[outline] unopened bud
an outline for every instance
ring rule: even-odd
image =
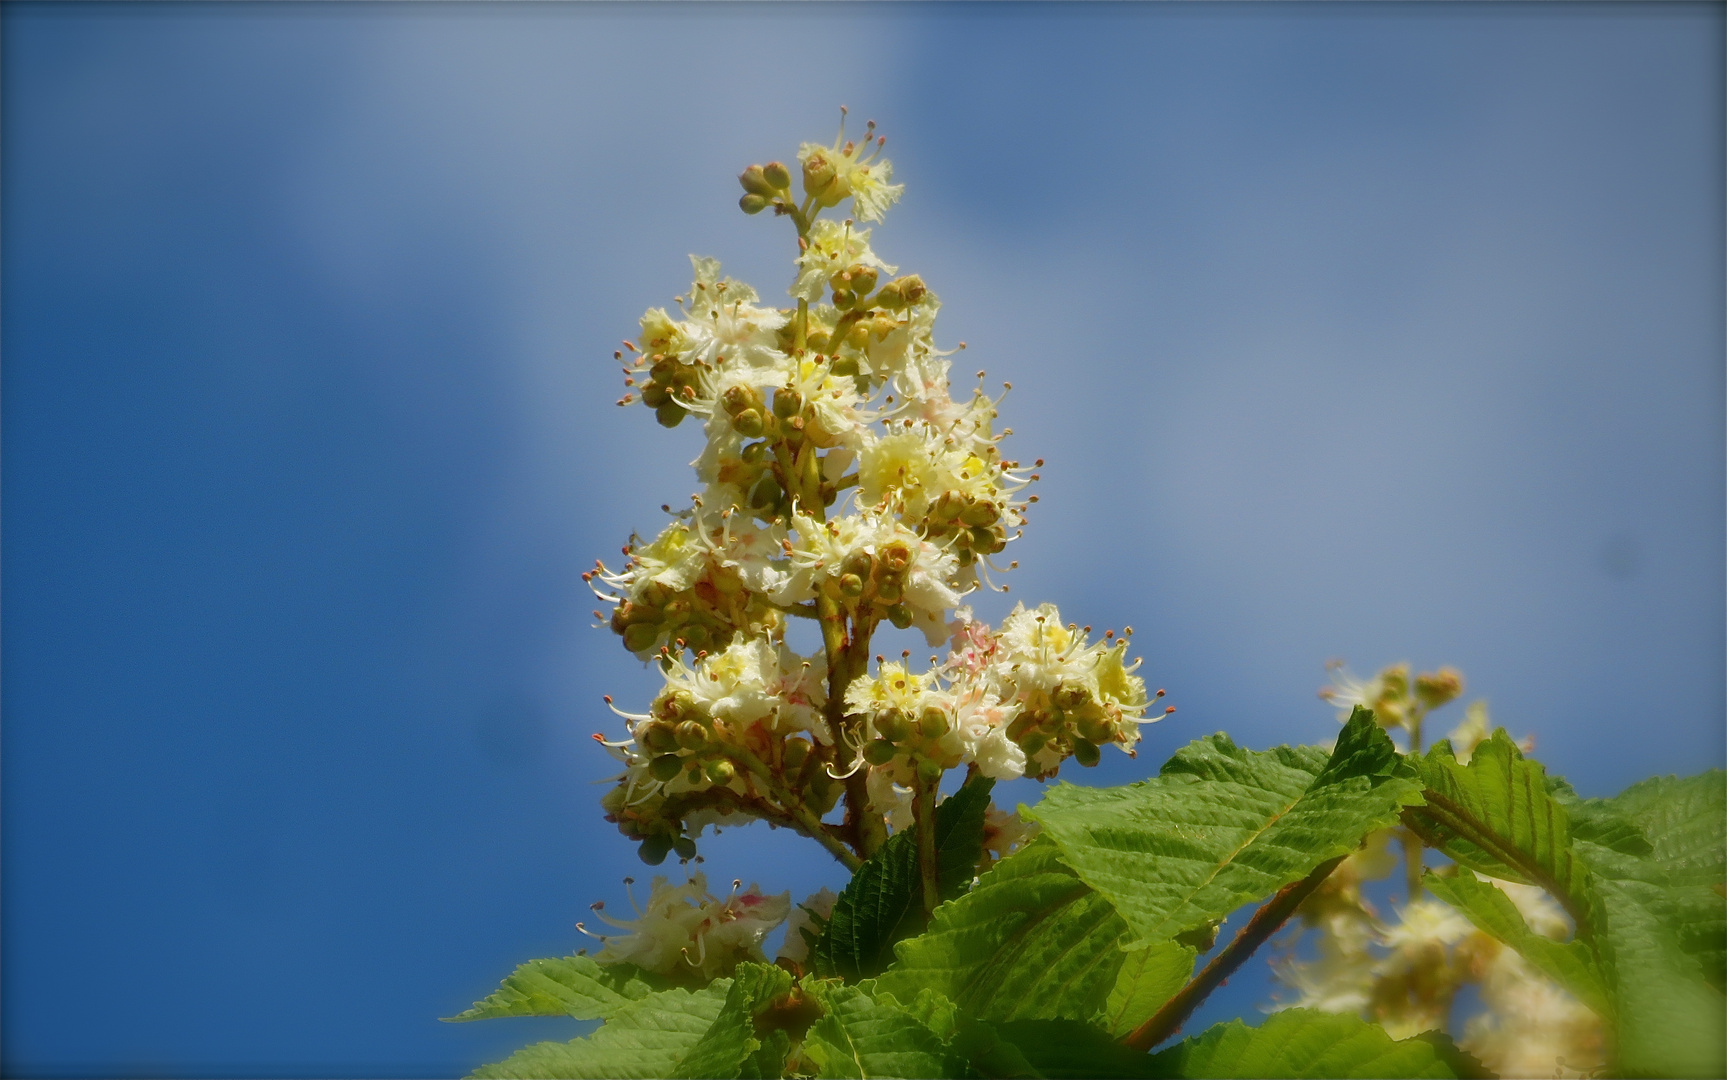
[[[728,784],[736,776],[736,769],[732,762],[722,758],[708,763],[705,768],[706,777],[711,783],[722,786]]]
[[[686,860],[694,858],[697,852],[696,844],[692,839],[680,836],[673,841],[672,847],[679,857]]]
[[[960,521],[971,527],[986,527],[993,526],[999,518],[999,512],[992,502],[985,501],[973,501],[963,506],[958,515]]]
[[[970,546],[976,551],[990,554],[995,548],[996,536],[992,528],[988,526],[977,526],[970,530],[972,539]]]
[[[847,557],[842,567],[842,573],[856,575],[862,578],[867,578],[871,576],[874,570],[874,559],[868,552],[858,551]]]
[[[864,751],[864,757],[871,765],[883,765],[891,761],[897,751],[894,744],[884,739],[876,739],[867,744]]]
[[[638,850],[638,854],[642,861],[649,865],[658,865],[663,863],[673,846],[673,840],[670,836],[663,834],[656,834],[644,840]]]
[[[698,623],[692,623],[685,628],[679,636],[690,650],[698,652],[705,650],[713,643],[712,633],[707,627]]]
[[[802,395],[794,388],[787,387],[776,390],[773,403],[773,411],[775,415],[783,419],[795,416],[801,412],[803,405]]]
[[[761,436],[765,428],[765,422],[761,413],[755,409],[749,408],[739,412],[733,417],[732,424],[735,431],[747,438],[755,438]]]
[[[767,184],[779,191],[789,190],[791,182],[791,176],[787,167],[783,162],[773,161],[762,167],[763,177]]]
[[[886,572],[896,574],[903,573],[909,566],[912,560],[912,552],[909,546],[902,541],[894,541],[883,548],[880,556],[883,568]]]
[[[911,626],[913,621],[913,615],[909,608],[902,604],[894,604],[887,609],[886,613],[889,620],[896,628],[905,629]]]
[[[876,717],[876,728],[881,737],[896,743],[903,740],[909,733],[910,727],[908,719],[903,713],[896,709],[892,709]]]
[[[764,201],[776,194],[776,188],[767,180],[763,165],[756,164],[750,166],[739,175],[738,179],[740,184],[746,192],[762,197]]]
[[[669,753],[653,758],[649,765],[649,772],[654,779],[664,782],[669,781],[676,777],[683,767],[683,759],[677,755]]]
[[[841,574],[838,582],[841,595],[854,599],[862,594],[864,587],[863,579],[856,574]]]
[[[836,170],[823,152],[817,151],[802,163],[802,179],[806,195],[818,195],[831,185],[836,175]]]
[[[751,193],[740,196],[739,205],[741,210],[748,215],[755,215],[766,209],[770,204],[770,200],[762,195]]]
[[[1112,741],[1113,733],[1107,720],[1102,717],[1088,717],[1080,718],[1076,725],[1077,732],[1085,739],[1093,743],[1101,744]]]
[[[673,752],[677,745],[677,740],[672,729],[662,724],[647,724],[638,732],[637,739],[641,746],[650,753],[657,755]]]
[[[644,404],[651,408],[658,408],[671,400],[670,392],[662,383],[651,381],[642,386],[641,397]]]
[[[680,424],[686,414],[685,410],[674,402],[669,401],[656,409],[656,419],[661,426],[668,428],[674,428]]]
[[[1100,751],[1098,746],[1092,742],[1082,738],[1073,740],[1073,756],[1080,765],[1086,767],[1094,767],[1100,762]]]
[[[721,396],[721,404],[727,413],[735,416],[746,409],[759,408],[762,403],[760,396],[754,388],[743,384],[735,384],[727,389]]]
[[[1056,705],[1066,710],[1070,710],[1078,707],[1089,699],[1090,694],[1086,687],[1073,683],[1063,683],[1053,692],[1052,699]]]
[[[940,709],[931,707],[923,709],[919,717],[918,730],[925,738],[934,739],[939,738],[948,733],[949,725],[947,717]]]
[[[833,303],[835,307],[845,311],[853,307],[858,298],[858,293],[848,289],[835,289],[832,294]]]
[[[1445,704],[1461,695],[1464,689],[1463,675],[1456,668],[1444,667],[1437,672],[1421,673],[1416,676],[1414,686],[1416,696],[1429,708],[1436,708]]]
[[[885,577],[878,581],[876,591],[876,599],[880,602],[886,604],[897,604],[903,597],[903,588],[901,583],[897,578]]]
[[[785,742],[783,757],[785,768],[789,770],[795,770],[801,767],[808,755],[810,748],[810,744],[802,739],[790,739]]]
[[[653,624],[639,623],[625,628],[623,635],[623,641],[626,647],[630,652],[639,653],[651,648],[658,635],[657,628]]]
[[[830,366],[831,372],[836,376],[855,376],[860,372],[856,357],[841,357],[833,360]]]
[[[847,272],[850,278],[849,288],[859,296],[864,296],[870,293],[874,288],[878,279],[877,269],[862,264],[858,264],[851,267]]]
[[[708,732],[700,722],[693,720],[687,720],[677,725],[675,730],[676,742],[685,749],[698,750],[705,746],[708,740]]]
[[[923,298],[928,290],[918,275],[909,275],[898,280],[900,294],[906,304],[914,305]]]
[[[917,768],[917,775],[919,780],[926,785],[932,785],[939,781],[944,770],[936,760],[926,758],[919,761]]]

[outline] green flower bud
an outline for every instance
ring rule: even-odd
[[[709,781],[713,784],[723,786],[729,783],[736,775],[736,769],[731,761],[724,759],[719,759],[708,763],[705,769],[705,773]]]
[[[639,623],[625,628],[623,635],[623,641],[628,651],[635,653],[643,652],[651,648],[658,636],[658,628],[651,624]]]
[[[770,205],[769,199],[758,194],[750,193],[742,196],[739,201],[740,209],[748,215],[754,215],[759,213]]]
[[[740,455],[743,462],[751,466],[760,466],[766,461],[768,454],[768,448],[766,442],[757,442],[745,446]]]
[[[825,191],[833,182],[836,176],[836,170],[823,152],[817,151],[802,163],[802,175],[803,185],[806,195],[818,195]]]
[[[641,399],[648,407],[656,409],[670,401],[671,396],[665,385],[655,381],[649,381],[641,388]]]
[[[668,428],[676,428],[682,421],[687,412],[675,402],[669,401],[656,409],[656,419],[661,426]]]
[[[707,627],[698,623],[692,623],[685,628],[679,636],[690,650],[698,652],[708,649],[713,642],[712,633]]]
[[[675,754],[665,754],[660,756],[653,758],[649,765],[649,772],[654,779],[664,782],[669,781],[676,777],[683,767],[683,759]]]
[[[693,751],[702,749],[708,741],[708,731],[698,720],[686,720],[677,725],[675,731],[675,740],[678,745]]]
[[[857,575],[861,578],[869,578],[874,573],[874,559],[868,552],[858,551],[849,556],[845,561],[842,567],[842,573]]]
[[[779,501],[780,491],[779,485],[772,475],[764,475],[757,483],[751,492],[749,500],[751,507],[758,509],[770,509]]]
[[[1065,710],[1070,710],[1078,707],[1090,699],[1090,691],[1082,685],[1071,683],[1063,683],[1052,693],[1052,699],[1056,705]]]
[[[917,767],[917,777],[926,785],[931,785],[939,781],[944,770],[939,763],[931,759],[926,758],[919,761]]]
[[[1020,741],[1021,749],[1029,756],[1036,754],[1048,744],[1050,738],[1041,731],[1034,731]]]
[[[741,384],[735,384],[727,389],[721,396],[721,403],[726,412],[734,416],[746,410],[761,408],[762,400],[758,392],[752,387]]]
[[[864,589],[864,581],[858,575],[848,573],[841,575],[838,581],[840,594],[846,597],[854,599],[861,595]]]
[[[882,565],[888,573],[896,574],[903,573],[909,566],[912,559],[912,550],[902,541],[894,541],[883,548],[880,557]]]
[[[1107,718],[1100,716],[1087,716],[1079,719],[1076,725],[1076,729],[1083,738],[1093,743],[1101,744],[1113,741],[1113,732]]]
[[[732,423],[734,430],[747,438],[755,438],[761,436],[765,428],[764,417],[756,409],[750,408],[737,413],[733,418]]]
[[[662,833],[652,835],[643,841],[638,850],[638,854],[642,861],[649,865],[660,865],[672,849],[674,842],[671,836]]]
[[[773,161],[762,167],[763,179],[774,189],[780,191],[789,190],[791,182],[791,175],[786,165],[778,161]]]
[[[939,709],[931,707],[922,710],[918,723],[918,730],[925,738],[932,739],[939,738],[948,733],[949,727],[948,717]]]
[[[876,598],[882,604],[897,604],[903,599],[903,589],[901,583],[897,578],[884,577],[877,583]]]
[[[842,310],[847,310],[853,307],[858,298],[858,293],[848,289],[835,289],[832,294],[834,306]]]
[[[698,851],[695,842],[689,838],[680,836],[673,841],[672,847],[681,859],[693,859]]]
[[[823,331],[812,330],[806,338],[806,346],[810,351],[818,353],[827,353],[831,342],[830,335]]]
[[[734,572],[718,571],[709,576],[716,592],[724,596],[735,596],[741,593],[745,587],[741,577]]]
[[[1084,739],[1074,739],[1073,744],[1073,757],[1082,767],[1094,767],[1100,762],[1100,751],[1098,746],[1092,742]]]
[[[992,528],[985,526],[976,526],[971,531],[972,540],[970,545],[974,550],[987,553],[993,549],[996,538]]]
[[[801,739],[788,739],[784,745],[783,755],[784,767],[788,770],[796,770],[801,768],[810,751],[810,743]]]
[[[883,765],[891,761],[897,751],[893,743],[883,739],[876,739],[868,743],[864,750],[864,757],[871,765]]]
[[[873,290],[879,277],[875,268],[856,263],[847,272],[850,278],[849,288],[860,296],[865,296]]]
[[[649,753],[657,755],[668,753],[676,750],[677,740],[672,729],[663,724],[645,724],[636,737],[638,742]]]
[[[876,718],[876,730],[883,738],[896,743],[904,740],[911,730],[908,718],[896,708],[883,713]]]
[[[999,512],[992,502],[985,501],[970,501],[960,509],[958,516],[961,522],[970,527],[984,527],[993,526],[999,518]]]
[[[758,164],[750,166],[739,175],[738,180],[746,192],[763,198],[764,203],[776,194],[776,188],[766,179],[764,166]]]
[[[856,376],[860,372],[856,357],[840,357],[833,360],[830,366],[832,373],[837,376]]]
[[[800,413],[803,407],[803,400],[801,394],[794,388],[787,387],[776,390],[773,402],[773,411],[775,415],[783,419],[794,417]]]
[[[911,626],[913,621],[913,615],[910,609],[901,604],[894,604],[887,609],[886,614],[890,621],[896,628],[905,629]]]

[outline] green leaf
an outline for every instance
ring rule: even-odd
[[[896,963],[874,983],[877,991],[910,1001],[925,987],[943,995],[971,1016],[986,1020],[1066,1017],[1088,1019],[1102,1009],[1123,965],[1128,928],[1109,903],[1067,868],[1051,840],[1040,837],[981,877],[970,893],[937,909],[927,932],[899,944]]]
[[[893,944],[923,928],[924,915],[915,830],[906,828],[888,839],[881,849],[858,869],[837,900],[831,916],[811,954],[816,972],[852,980],[877,975],[893,961]],[[957,897],[972,881],[981,852],[983,822],[993,781],[985,779],[967,783],[937,806],[936,838],[940,872],[939,881],[943,899]]]
[[[1195,947],[1170,941],[1137,944],[1126,949],[1126,957],[1108,997],[1103,1019],[1111,1033],[1118,1037],[1127,1035],[1148,1019],[1192,977],[1196,954]]]
[[[451,1023],[507,1016],[570,1016],[581,1020],[606,1019],[626,1005],[666,986],[661,980],[647,975],[632,965],[601,966],[589,956],[578,955],[561,958],[532,960],[517,967],[495,992],[461,1014],[447,1018]]]
[[[965,1026],[954,1046],[963,1051],[976,1075],[987,1077],[1024,1077],[1111,1080],[1154,1076],[1151,1056],[1124,1047],[1100,1027],[1074,1020],[1024,1020],[997,1024],[974,1022]]]
[[[963,1075],[964,1062],[953,1055],[941,1038],[908,1012],[891,1004],[876,1001],[857,987],[828,982],[811,981],[806,984],[827,1012],[808,1029],[802,1052],[816,1064],[821,1078],[861,1078],[876,1077],[937,1078]]]
[[[699,1044],[725,1006],[732,980],[722,979],[697,992],[675,989],[657,992],[621,1008],[591,1036],[567,1042],[543,1042],[525,1047],[501,1062],[482,1067],[471,1075],[478,1080],[552,1080],[559,1078],[617,1078],[621,1080],[650,1080],[673,1075],[683,1057]]]
[[[1727,1035],[1723,1025],[1724,995],[1704,981],[1693,958],[1684,952],[1670,921],[1672,908],[1663,886],[1651,882],[1600,878],[1596,882],[1604,924],[1598,943],[1602,959],[1614,986],[1618,1015],[1618,1064],[1623,1076],[1727,1076]]]
[[[1410,824],[1424,839],[1463,866],[1492,877],[1543,887],[1571,916],[1581,937],[1590,937],[1592,916],[1588,865],[1574,855],[1570,835],[1570,816],[1562,800],[1551,794],[1543,766],[1525,758],[1502,727],[1476,747],[1467,767],[1457,762],[1448,741],[1439,741],[1420,761],[1421,775],[1427,787],[1426,805],[1410,811]]]
[[[1638,824],[1650,843],[1652,857],[1666,873],[1666,890],[1672,910],[1669,916],[1683,951],[1696,957],[1699,969],[1710,984],[1720,991],[1727,980],[1727,902],[1721,891],[1727,872],[1727,775],[1717,768],[1689,778],[1655,777],[1635,785],[1605,803]]]
[[[741,964],[735,974],[723,1007],[711,1026],[668,1075],[674,1078],[730,1078],[738,1076],[743,1063],[764,1045],[757,1037],[754,1024],[754,1015],[776,997],[788,991],[792,984],[792,976],[781,968],[758,964]],[[772,1070],[776,1078],[783,1070],[784,1056],[780,1060],[781,1068]]]
[[[1394,1042],[1382,1028],[1350,1014],[1330,1014],[1299,1008],[1273,1013],[1259,1028],[1250,1028],[1238,1020],[1222,1023],[1151,1057],[1151,1076],[1197,1078],[1388,1078],[1431,1077],[1444,1078],[1480,1075],[1479,1065],[1445,1041],[1419,1037]]]
[[[1617,1005],[1617,1066],[1625,1075],[1718,1076],[1727,1070],[1727,1032],[1723,1031],[1720,958],[1724,903],[1711,882],[1719,882],[1726,857],[1720,849],[1727,810],[1722,774],[1717,769],[1688,779],[1650,778],[1612,799],[1579,800],[1566,784],[1555,785],[1554,797],[1565,804],[1575,823],[1573,848],[1591,868],[1600,925],[1594,943]]]
[[[1509,896],[1491,884],[1477,880],[1467,869],[1462,869],[1453,877],[1443,877],[1428,871],[1422,881],[1430,893],[1464,913],[1477,927],[1507,945],[1606,1020],[1611,1021],[1614,1009],[1592,950],[1580,939],[1561,943],[1533,932]]]
[[[1331,756],[1313,747],[1280,747],[1264,753],[1240,749],[1221,733],[1195,741],[1172,757],[1155,778],[1124,787],[1097,789],[1060,784],[1028,813],[1059,846],[1063,861],[1111,903],[1141,940],[1166,940],[1205,924],[1300,879],[1326,860],[1352,852],[1367,833],[1396,824],[1401,807],[1421,802],[1420,785],[1368,711],[1358,708],[1342,731]]]

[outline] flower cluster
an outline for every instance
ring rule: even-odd
[[[935,345],[936,294],[915,274],[902,275],[874,252],[870,228],[902,194],[872,121],[862,140],[802,145],[796,170],[775,161],[743,171],[741,209],[791,219],[798,233],[788,305],[767,307],[753,287],[725,276],[716,260],[691,256],[695,280],[673,308],[651,308],[614,358],[624,365],[626,406],[638,399],[668,428],[696,417],[704,443],[693,464],[701,490],[649,541],[633,536],[618,567],[598,563],[584,578],[611,611],[596,613],[637,657],[659,666],[665,685],[644,714],[626,713],[623,739],[596,736],[625,767],[603,807],[651,864],[673,853],[689,860],[704,828],[761,819],[811,835],[848,865],[871,854],[890,833],[917,820],[915,791],[933,808],[941,774],[962,765],[987,778],[1052,777],[1069,756],[1091,766],[1108,743],[1131,752],[1151,701],[1121,638],[1096,642],[1049,606],[1016,609],[996,631],[972,619],[961,599],[1013,566],[996,560],[1023,529],[1037,473],[1004,455],[996,423],[999,400],[978,388],[956,395],[950,379],[953,352]],[[931,646],[954,642],[948,661],[918,674],[881,659],[870,675],[870,640],[882,625],[920,631]],[[822,649],[802,656],[788,645],[787,628],[797,618],[820,626]],[[851,219],[821,216],[850,200]],[[844,821],[825,820],[844,798]]]
[[[1390,845],[1397,829],[1378,832],[1333,871],[1300,909],[1302,927],[1318,931],[1314,956],[1300,960],[1291,947],[1275,966],[1277,980],[1296,994],[1277,1006],[1355,1013],[1380,1023],[1394,1039],[1446,1028],[1458,992],[1474,985],[1483,1009],[1465,1022],[1459,1043],[1501,1076],[1592,1076],[1606,1060],[1601,1018],[1522,958],[1446,904],[1420,895],[1414,862],[1409,887],[1414,898],[1397,908],[1393,919],[1383,921],[1363,893],[1363,884],[1389,876],[1399,862]],[[1408,664],[1395,664],[1364,681],[1334,671],[1334,685],[1321,694],[1335,705],[1372,707],[1383,725],[1402,731],[1417,750],[1421,722],[1428,711],[1458,697],[1463,677],[1451,668],[1410,678]],[[1487,878],[1510,898],[1532,931],[1562,941],[1572,930],[1560,907],[1539,888]],[[1491,729],[1485,702],[1475,701],[1448,737],[1458,760],[1466,764]]]
[[[1054,776],[1068,756],[1087,766],[1098,763],[1102,746],[1113,744],[1130,753],[1139,736],[1138,726],[1162,717],[1144,715],[1150,703],[1144,683],[1125,660],[1126,636],[1091,642],[1088,629],[1062,623],[1054,604],[1030,610],[1018,605],[997,631],[972,619],[969,609],[962,609],[954,625],[953,650],[944,666],[919,675],[899,663],[878,660],[877,674],[853,682],[845,699],[849,710],[862,717],[868,739],[860,751],[864,762],[902,784],[918,776],[928,783],[948,769],[969,765],[991,780]]]
[[[605,943],[596,960],[601,963],[626,963],[677,981],[700,985],[734,969],[740,961],[765,961],[761,943],[767,934],[786,919],[790,905],[789,894],[763,895],[755,884],[740,893],[741,881],[735,881],[730,895],[722,900],[708,892],[705,875],[697,871],[681,885],[670,885],[665,877],[654,877],[645,910],[637,906],[635,920],[618,920],[605,915],[603,901],[592,906],[600,920],[627,933],[616,935],[596,935],[578,923],[578,928]],[[625,878],[626,890],[633,881]]]

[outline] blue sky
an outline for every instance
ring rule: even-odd
[[[687,252],[714,255],[770,296],[790,281],[788,229],[735,211],[738,169],[831,136],[840,102],[881,123],[907,197],[876,232],[876,249],[942,294],[939,337],[1014,390],[1002,407],[1016,456],[1049,461],[1011,594],[1098,626],[1134,625],[1148,675],[1179,707],[1134,762],[1112,756],[1084,781],[1125,783],[1192,738],[1221,728],[1251,747],[1330,738],[1333,715],[1315,696],[1326,659],[1460,666],[1501,721],[1588,795],[1724,761],[1722,25],[1719,6],[361,6],[7,5],[3,19],[3,697],[0,1066],[13,1075],[443,1075],[569,1029],[554,1022],[439,1025],[522,960],[574,948],[573,922],[641,865],[598,815],[600,694],[644,701],[653,681],[592,619],[578,573],[689,492],[696,433],[617,408],[616,341],[688,283]],[[841,876],[812,846],[756,827],[706,845],[709,872],[801,894]],[[1242,977],[1212,1013],[1248,1009],[1265,983]]]

